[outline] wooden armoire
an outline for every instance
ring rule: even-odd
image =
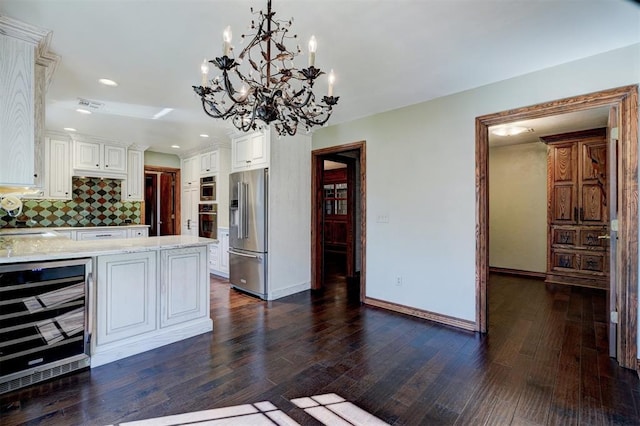
[[[609,220],[606,128],[547,136],[540,139],[548,145],[547,168],[548,220],[548,248],[546,282],[609,289]]]

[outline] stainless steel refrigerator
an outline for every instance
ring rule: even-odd
[[[265,299],[267,294],[267,237],[268,173],[268,168],[253,170],[229,174],[229,223],[229,280],[232,287]]]

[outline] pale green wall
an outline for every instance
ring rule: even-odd
[[[366,296],[471,321],[476,321],[475,269],[476,255],[475,166],[475,119],[479,116],[563,98],[631,84],[638,84],[640,77],[640,43],[631,46],[419,104],[346,123],[320,129],[313,134],[313,149],[366,140],[366,181],[367,199],[366,222]],[[389,215],[389,223],[377,223],[378,215]],[[396,276],[403,276],[402,286],[395,286]]]
[[[493,148],[489,149],[489,168],[490,266],[534,272],[546,272],[547,224],[546,156],[547,146],[540,142],[531,143]]]
[[[144,160],[144,165],[163,167],[180,168],[180,158],[176,155],[172,154],[168,154],[150,151],[145,151]]]

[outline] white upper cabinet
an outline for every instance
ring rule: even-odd
[[[45,149],[45,160],[47,184],[46,185],[46,197],[53,199],[71,199],[72,195],[71,162],[70,141],[61,138],[57,139],[52,138],[48,138]]]
[[[128,150],[127,169],[127,178],[122,189],[122,199],[129,201],[144,201],[144,152],[135,150]]]
[[[50,41],[50,32],[0,15],[0,153],[0,186],[44,187],[43,172],[44,118],[45,92],[59,58],[48,51],[48,45]]]
[[[76,174],[98,177],[109,177],[124,178],[127,171],[127,149],[123,146],[112,145],[98,142],[73,140],[73,168]]]
[[[217,173],[219,169],[219,155],[217,150],[213,151],[204,153],[199,155],[200,165],[199,172],[200,176],[209,176],[213,175]]]
[[[247,134],[232,138],[232,153],[231,151],[232,161],[231,172],[260,168],[269,166],[269,141],[270,137],[269,132],[255,132]]]
[[[183,187],[199,187],[199,165],[200,157],[197,155],[192,157],[186,158],[182,160],[182,178]]]

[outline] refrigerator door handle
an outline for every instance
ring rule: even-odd
[[[238,213],[237,234],[237,238],[242,240],[244,234],[243,225],[244,222],[243,217],[243,202],[244,202],[242,194],[243,187],[242,186],[242,182],[236,182],[238,197]]]
[[[228,253],[231,254],[240,256],[244,257],[257,259],[261,261],[262,260],[262,256],[256,255],[251,255],[238,252],[232,250],[228,250]]]
[[[241,237],[245,239],[248,238],[248,230],[249,226],[248,221],[248,184],[242,181],[242,222],[243,220],[242,227],[243,235]]]

